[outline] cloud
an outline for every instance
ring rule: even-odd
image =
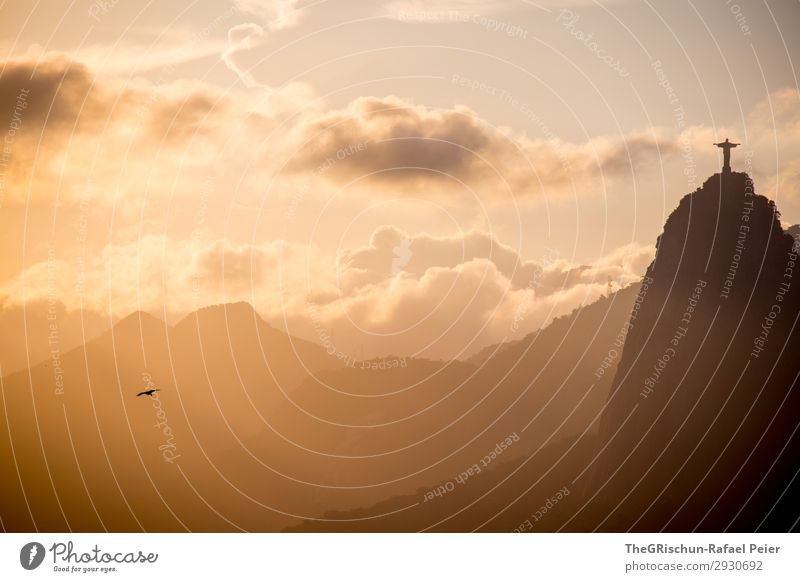
[[[227,47],[221,52],[221,57],[226,66],[237,75],[247,89],[257,90],[261,93],[256,99],[255,109],[266,109],[276,113],[306,107],[308,103],[315,100],[314,92],[311,86],[307,83],[296,81],[284,85],[279,88],[275,88],[265,83],[259,82],[246,66],[242,62],[247,54],[254,48],[265,41],[271,29],[265,30],[261,25],[252,22],[237,25],[229,29]],[[293,22],[293,18],[286,21]]]
[[[250,50],[255,42],[264,36],[264,29],[260,26],[254,23],[248,23],[235,26],[230,29],[228,33],[228,46],[222,54],[223,60],[230,69],[238,75],[247,88],[258,88],[270,89],[268,86],[258,83],[249,71],[242,68],[237,62],[237,57],[241,52]]]
[[[130,243],[112,244],[81,262],[63,251],[53,259],[32,265],[0,287],[0,301],[7,309],[20,305],[21,296],[32,305],[56,295],[68,312],[80,308],[115,319],[141,309],[166,316],[171,322],[205,305],[241,301],[250,301],[267,320],[301,337],[321,342],[320,331],[333,338],[338,350],[361,357],[373,357],[392,353],[440,358],[468,355],[487,344],[522,336],[606,292],[609,277],[620,286],[638,279],[655,249],[633,245],[615,251],[591,266],[572,265],[552,249],[537,263],[522,260],[518,253],[488,233],[476,231],[437,237],[422,233],[412,235],[386,225],[374,231],[367,246],[345,250],[337,261],[326,258],[317,247],[279,241],[257,244],[234,245],[222,239],[187,243],[163,236],[149,235]],[[392,250],[400,240],[407,240],[408,262],[392,272]]]
[[[54,365],[60,359],[62,354],[85,343],[110,326],[112,322],[102,315],[88,309],[67,311],[62,303],[53,295],[46,299],[30,301],[24,305],[10,304],[7,299],[0,298],[0,328],[3,332],[0,336],[0,376],[5,376],[18,370],[27,368],[38,362],[49,358]]]
[[[83,46],[71,53],[71,58],[82,63],[98,73],[126,76],[142,75],[148,73],[165,77],[172,75],[181,65],[217,55],[228,45],[223,39],[199,37],[194,35],[186,35],[176,38],[159,39],[155,44],[139,44],[119,42],[111,46],[104,44],[98,44]]]
[[[347,288],[354,288],[368,282],[376,282],[395,276],[401,272],[420,278],[431,268],[453,268],[476,259],[484,259],[492,263],[495,269],[517,289],[527,287],[543,268],[553,262],[558,261],[558,257],[550,257],[547,265],[538,265],[532,261],[526,261],[512,248],[499,242],[489,232],[474,230],[449,236],[434,236],[424,233],[412,236],[397,228],[388,225],[375,229],[368,246],[344,251],[339,260],[340,268]]]
[[[85,65],[57,53],[41,57],[7,61],[0,90],[0,123],[8,128],[21,90],[30,92],[13,140],[10,167],[3,175],[6,205],[21,202],[45,203],[57,192],[61,202],[69,205],[85,193],[87,176],[91,174],[97,195],[131,197],[146,175],[150,184],[172,184],[171,196],[191,195],[200,185],[191,169],[226,168],[231,175],[246,165],[253,176],[244,177],[248,192],[273,178],[272,172],[288,160],[273,189],[278,196],[291,196],[292,185],[315,175],[314,194],[352,184],[352,193],[375,197],[475,198],[486,204],[507,204],[512,198],[534,200],[544,197],[589,196],[630,185],[632,179],[669,161],[680,162],[683,142],[693,144],[696,161],[715,165],[712,127],[689,127],[681,134],[660,128],[571,142],[555,138],[533,140],[508,128],[492,126],[464,106],[438,110],[395,97],[360,97],[343,108],[324,112],[307,106],[311,97],[302,83],[260,92],[255,99],[251,91],[223,90],[206,84],[183,81],[156,84],[140,79],[124,80],[97,74]],[[785,163],[800,156],[799,109],[796,91],[778,91],[748,116],[749,147],[759,151],[754,174],[766,190],[774,190],[777,178],[761,160],[773,145],[778,130]],[[246,44],[262,27],[247,23],[231,30],[234,45]],[[282,116],[299,112],[299,117],[279,128]]]
[[[664,126],[620,134],[596,136],[579,143],[553,137],[532,139],[505,127],[492,126],[468,108],[457,105],[449,109],[434,109],[396,97],[360,97],[342,109],[306,115],[293,131],[293,147],[297,150],[287,166],[288,172],[305,173],[324,166],[324,177],[338,187],[347,186],[371,196],[440,198],[446,200],[477,197],[482,203],[508,203],[512,197],[519,200],[571,196],[583,197],[628,188],[632,182],[655,178],[658,169],[677,175],[693,168],[698,186],[707,172],[718,171],[718,152],[710,145],[729,135],[744,143],[736,152],[735,168],[751,171],[763,194],[774,197],[778,188],[792,213],[800,206],[800,188],[795,187],[796,161],[800,156],[800,94],[794,89],[782,89],[769,94],[745,116],[745,126],[689,126],[680,132]]]
[[[257,17],[261,24],[253,22],[239,24],[229,29],[227,46],[220,54],[225,65],[240,78],[246,88],[262,90],[263,94],[259,99],[275,109],[287,109],[314,100],[314,91],[307,83],[299,82],[289,83],[277,90],[268,84],[258,81],[243,62],[248,53],[268,40],[270,33],[294,27],[299,23],[303,8],[307,3],[300,0],[234,0],[235,7],[242,12]]]
[[[234,245],[222,239],[185,241],[162,235],[146,235],[132,242],[108,244],[101,250],[79,260],[73,253],[63,250],[49,260],[35,263],[0,287],[0,302],[5,301],[7,306],[20,305],[23,295],[27,302],[45,301],[54,293],[68,311],[83,307],[94,312],[122,316],[140,310],[166,314],[170,317],[180,317],[190,311],[212,304],[242,301],[255,302],[265,313],[278,314],[284,301],[289,305],[302,304],[309,284],[306,277],[309,268],[320,275],[320,283],[335,280],[331,267],[317,259],[319,253],[311,247],[278,241],[249,245]]]
[[[765,182],[765,190],[770,193],[771,197],[783,201],[787,201],[796,204],[800,203],[800,160],[792,160],[783,163],[779,171],[771,175]]]
[[[194,195],[208,171],[216,165],[235,167],[252,155],[253,146],[264,141],[264,136],[278,124],[267,109],[251,111],[251,101],[246,96],[202,83],[175,81],[158,85],[142,79],[125,80],[110,76],[98,76],[85,65],[58,53],[45,55],[40,59],[19,59],[6,62],[0,92],[0,127],[9,127],[15,121],[15,133],[6,143],[8,168],[5,174],[4,204],[51,204],[56,194],[61,204],[76,204],[89,193],[97,202],[110,201],[117,197],[142,199],[144,184],[172,185],[168,196]],[[25,104],[15,120],[15,108],[22,95]],[[86,188],[90,180],[94,188]]]
[[[386,98],[366,97],[356,99],[347,108],[308,118],[296,131],[297,152],[288,167],[289,171],[304,172],[334,161],[326,175],[341,184],[362,179],[384,195],[417,195],[416,190],[424,189],[426,196],[476,193],[488,200],[507,199],[511,196],[539,196],[570,187],[578,190],[593,189],[600,180],[629,177],[637,168],[658,162],[659,156],[671,156],[678,152],[677,141],[651,131],[617,136],[602,136],[580,144],[554,139],[530,139],[507,128],[491,126],[468,108],[461,106],[443,110],[432,109],[391,96]],[[363,147],[353,155],[341,155]]]
[[[302,4],[301,0],[234,0],[234,3],[241,11],[258,17],[267,24],[269,30],[279,30],[295,26],[299,22],[302,12]]]
[[[400,20],[430,23],[452,21],[456,18],[457,13],[497,13],[522,8],[522,9],[539,8],[548,13],[552,9],[579,6],[589,7],[594,5],[594,0],[424,0],[390,0],[384,4],[387,15]],[[606,4],[614,3],[618,4],[628,0],[608,0]]]
[[[747,115],[748,129],[758,134],[768,134],[779,130],[800,139],[800,93],[797,89],[785,88],[771,93],[754,107]]]
[[[444,22],[453,20],[458,13],[474,12],[478,11],[485,12],[490,11],[494,12],[509,7],[509,3],[501,1],[487,2],[479,0],[391,0],[386,2],[384,7],[388,16],[400,20],[418,22]]]
[[[492,219],[510,211],[509,196],[536,202],[542,194],[591,196],[629,180],[633,170],[658,165],[658,150],[679,165],[681,139],[688,139],[702,164],[715,164],[715,128],[693,127],[680,134],[661,129],[573,142],[555,139],[532,139],[506,128],[493,127],[464,106],[436,109],[395,97],[361,97],[339,109],[324,112],[296,106],[297,116],[283,119],[265,109],[253,110],[252,92],[180,80],[162,84],[103,75],[60,54],[7,61],[0,89],[0,136],[11,139],[0,177],[6,241],[24,241],[25,263],[13,257],[5,264],[0,292],[7,307],[45,298],[53,280],[66,311],[82,305],[103,317],[144,309],[173,316],[213,303],[248,300],[272,322],[313,340],[324,328],[341,348],[364,355],[413,353],[442,358],[531,331],[605,292],[610,278],[615,287],[636,280],[652,256],[651,246],[630,244],[579,265],[552,248],[524,257],[515,247],[482,230],[430,234],[396,229],[389,213],[379,216],[378,227],[336,257],[330,255],[331,237],[324,233],[316,246],[275,240],[285,228],[285,203],[296,184],[308,183],[288,234],[300,241],[320,210],[315,203],[356,179],[355,191],[335,200],[334,221],[369,197],[440,197],[452,204],[473,195],[494,206]],[[796,92],[783,91],[773,94],[746,117],[757,169],[779,166],[761,154],[781,143],[781,197],[797,182],[799,110]],[[264,213],[241,212],[238,203],[246,196]],[[205,205],[206,231],[195,238],[200,205]],[[59,250],[55,261],[46,262],[47,242]],[[244,28],[233,39],[242,42],[257,28]],[[731,128],[716,128],[743,142]]]
[[[732,165],[735,170],[748,171],[754,179],[756,192],[776,200],[782,212],[796,219],[800,210],[800,92],[793,87],[772,91],[745,114],[744,125],[732,125],[713,128],[701,127],[693,128],[691,137],[698,151],[705,151],[710,144],[728,137],[733,141],[742,142],[741,146],[732,151]],[[722,156],[718,149],[714,154]]]
[[[639,279],[654,255],[654,247],[631,244],[613,251],[589,266],[571,264],[555,249],[546,249],[538,262],[523,260],[517,252],[500,242],[490,233],[476,231],[436,237],[423,233],[412,235],[393,227],[385,226],[375,230],[367,246],[345,251],[339,256],[338,287],[335,294],[319,294],[309,299],[316,329],[323,329],[338,349],[355,357],[370,357],[389,354],[411,354],[442,359],[468,355],[485,345],[521,336],[535,330],[581,305],[595,300],[606,292],[610,280],[615,290]],[[308,336],[308,323],[296,316],[289,319],[297,332]]]
[[[545,248],[537,260],[526,260],[512,247],[502,243],[491,233],[479,230],[455,233],[451,235],[434,236],[426,233],[410,234],[396,227],[385,225],[375,229],[366,246],[345,250],[339,255],[337,269],[340,291],[344,296],[368,286],[382,283],[391,284],[397,278],[421,279],[432,270],[452,270],[473,262],[491,264],[491,270],[504,279],[509,290],[532,290],[540,297],[560,292],[566,287],[599,281],[605,285],[610,277],[617,286],[625,286],[641,277],[654,255],[654,247],[629,243],[598,258],[590,265],[574,265],[558,249]]]

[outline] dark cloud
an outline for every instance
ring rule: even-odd
[[[55,191],[60,192],[60,203],[69,204],[85,191],[90,172],[98,194],[110,197],[120,183],[139,184],[137,177],[145,173],[156,183],[176,185],[175,173],[185,166],[205,166],[222,159],[227,162],[242,160],[274,125],[274,119],[243,107],[237,94],[227,94],[209,85],[179,81],[157,85],[141,79],[126,80],[107,76],[96,78],[87,67],[60,54],[47,54],[39,60],[29,59],[7,61],[0,81],[0,127],[12,128],[5,183],[7,193],[22,192],[22,188],[12,189],[13,184],[32,184],[31,200],[50,201]],[[197,184],[183,189],[177,184],[172,191],[196,192]],[[24,201],[10,197],[7,202],[11,204]],[[122,174],[130,174],[130,179],[120,180]],[[191,183],[193,176],[187,175],[184,180]]]
[[[607,179],[627,175],[646,163],[657,163],[662,158],[674,155],[679,150],[674,140],[647,134],[596,138],[584,144],[576,144],[555,140],[531,140],[505,129],[490,126],[469,109],[459,106],[449,110],[436,110],[409,103],[395,97],[382,98],[365,97],[356,100],[346,109],[308,119],[298,130],[298,152],[288,167],[290,171],[301,172],[324,168],[325,175],[341,183],[364,177],[381,187],[375,190],[391,195],[417,193],[408,186],[427,187],[426,194],[461,192],[472,189],[482,195],[523,195],[540,194],[551,188],[563,188],[571,184],[583,189],[596,187],[599,177]]]

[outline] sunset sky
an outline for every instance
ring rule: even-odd
[[[720,168],[722,152],[711,144],[728,138],[742,144],[732,154],[733,169],[751,173],[758,192],[776,200],[786,225],[800,222],[800,96],[793,63],[800,62],[800,5],[797,1],[731,2],[544,0],[324,1],[262,0],[146,2],[0,0],[0,140],[0,235],[4,251],[0,267],[0,316],[51,299],[110,321],[142,309],[171,322],[197,308],[221,302],[248,301],[270,322],[316,342],[330,336],[340,348],[364,357],[393,353],[461,357],[491,343],[517,338],[607,291],[638,279],[650,261],[665,218],[682,198]]]

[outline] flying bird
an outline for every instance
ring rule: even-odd
[[[152,388],[154,389],[149,389],[138,393],[136,397],[140,396],[145,395],[151,396],[156,392],[160,391],[160,389]]]

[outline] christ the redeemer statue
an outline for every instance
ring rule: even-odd
[[[712,144],[723,149],[724,160],[723,169],[722,167],[723,173],[731,173],[730,160],[730,150],[735,147],[742,144],[730,142],[728,138],[723,142]]]

